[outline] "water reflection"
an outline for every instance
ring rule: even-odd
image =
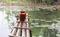
[[[8,26],[8,24],[6,20],[5,19],[6,14],[2,11],[0,11],[0,37],[8,37],[10,30]]]

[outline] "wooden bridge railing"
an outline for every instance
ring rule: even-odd
[[[28,14],[26,14],[26,18],[25,22],[21,23],[20,21],[16,23],[16,24],[13,29],[10,35],[8,36],[11,37],[32,37],[31,32],[31,31],[29,23],[29,18]]]

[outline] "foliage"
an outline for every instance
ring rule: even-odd
[[[5,3],[14,3],[25,2],[30,2],[30,0],[4,0]]]

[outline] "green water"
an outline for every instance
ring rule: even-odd
[[[52,25],[53,21],[54,23],[57,23],[57,21],[60,21],[60,19],[57,18],[60,18],[60,11],[50,11],[50,10],[44,9],[44,10],[43,9],[40,9],[39,11],[34,10],[34,11],[29,11],[29,15],[30,15],[30,21],[29,22],[30,22],[30,27],[31,27],[32,35],[33,37],[56,37],[57,31],[53,29],[50,29],[48,27]],[[15,19],[16,17],[15,17],[20,12],[16,10],[16,11],[14,11],[12,10],[12,12],[10,10],[7,9],[7,10],[5,10],[6,13],[6,17],[5,18],[8,22],[9,25],[8,25],[10,28],[15,25],[15,21],[17,20]],[[57,21],[54,21],[54,20],[57,20]],[[11,19],[13,19],[12,21]],[[1,11],[2,11],[2,10]],[[4,10],[3,11],[4,11]],[[14,19],[15,19],[15,20]]]
[[[54,30],[49,29],[46,27],[35,27],[31,29],[32,31],[32,33],[33,37],[35,36],[36,37],[58,37],[56,35],[57,31],[53,29]]]
[[[48,27],[52,25],[53,21],[55,23],[57,23],[57,21],[54,21],[54,19],[59,21],[58,18],[60,18],[60,11],[55,11],[43,10],[42,9],[39,11],[30,11],[29,15],[31,16],[30,19],[30,25],[33,27],[31,28],[33,37],[57,37],[56,34],[57,34],[57,30],[53,29],[49,29]],[[32,19],[34,20],[31,20]],[[37,19],[37,20],[36,21],[36,19]]]

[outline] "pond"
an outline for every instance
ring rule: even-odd
[[[33,16],[32,17],[30,17],[31,19],[30,19],[30,26],[32,31],[32,35],[33,35],[33,37],[58,37],[56,35],[58,31],[52,28],[52,29],[47,28],[50,27],[51,28],[50,26],[52,25],[52,22],[51,21],[47,21],[45,22],[45,20],[42,20],[44,18],[44,16],[42,16],[43,15],[43,13],[41,15],[38,13],[38,15],[37,14],[35,11],[34,18],[32,13],[28,13]],[[13,11],[12,12],[11,11],[7,9],[7,10],[4,10],[4,9],[3,10],[0,10],[0,32],[1,34],[0,34],[0,37],[8,37],[9,34],[9,35],[12,29],[11,28],[12,28],[12,26],[14,26],[16,22],[16,19],[15,16],[16,14],[14,13],[15,11]],[[60,27],[58,27],[58,30],[59,30]],[[17,11],[17,14],[19,11]],[[35,20],[32,20],[32,19],[35,19]],[[40,16],[42,16],[41,18]],[[38,19],[36,20],[36,19]],[[37,17],[38,16],[38,17]],[[37,17],[37,18],[36,17]],[[41,20],[40,19],[41,19]],[[41,21],[42,20],[42,21]],[[13,24],[13,25],[12,25]],[[53,26],[52,26],[53,27]]]

